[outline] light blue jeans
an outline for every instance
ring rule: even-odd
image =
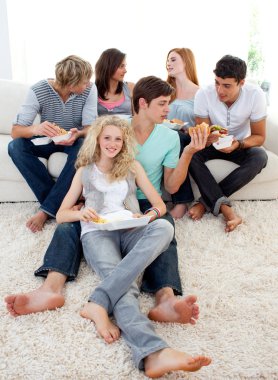
[[[141,228],[112,231],[95,231],[89,232],[82,236],[82,242],[84,255],[89,266],[96,271],[102,281],[98,287],[92,293],[89,300],[98,304],[105,308],[109,314],[113,313],[117,324],[121,331],[123,337],[131,348],[135,365],[140,369],[144,368],[144,358],[152,353],[169,346],[155,333],[151,321],[140,311],[138,301],[139,290],[135,281],[148,265],[161,253],[166,250],[173,237],[174,231],[173,227],[167,220],[159,219]]]

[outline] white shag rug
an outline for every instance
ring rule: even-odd
[[[186,217],[176,223],[180,271],[185,294],[197,294],[201,312],[197,326],[155,323],[156,330],[172,347],[193,354],[206,354],[213,358],[212,364],[195,373],[176,372],[166,375],[162,379],[210,379],[214,380],[233,379],[278,379],[278,200],[257,202],[234,202],[235,209],[244,218],[244,223],[234,232],[226,235],[222,218],[206,214],[200,222],[193,222]],[[55,226],[54,222],[48,223],[42,233],[33,234],[26,229],[25,222],[38,208],[38,203],[25,203],[9,204],[0,204],[1,222],[1,234],[0,253],[1,257],[0,304],[0,380],[90,380],[128,380],[147,379],[145,375],[134,367],[129,349],[122,339],[111,345],[105,344],[97,335],[93,324],[79,316],[79,312],[91,291],[98,283],[98,278],[82,263],[77,281],[67,284],[65,289],[66,303],[62,309],[13,318],[7,314],[3,300],[6,294],[17,292],[27,292],[39,286],[43,280],[33,276],[33,271],[41,264],[43,255],[51,239]],[[142,311],[146,313],[153,304],[153,296],[141,295],[140,302]]]

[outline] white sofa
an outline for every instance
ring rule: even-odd
[[[11,139],[10,134],[12,123],[24,99],[29,87],[27,84],[18,83],[14,81],[4,80],[0,80],[0,102],[1,106],[0,119],[0,202],[36,201],[36,198],[8,155],[7,150],[8,143]],[[267,137],[265,145],[269,157],[267,167],[246,186],[232,195],[231,199],[238,200],[266,200],[278,198],[278,114],[274,115],[270,109],[267,121]],[[228,173],[234,169],[236,165],[232,163],[219,160],[213,160],[207,163],[210,169],[218,181],[225,177]],[[42,159],[53,177],[57,178],[65,162],[66,156],[64,153],[54,153],[49,160]],[[197,198],[199,194],[197,187],[192,180],[194,194]]]

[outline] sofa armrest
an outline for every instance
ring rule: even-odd
[[[264,145],[265,148],[270,151],[278,155],[278,114],[277,110],[276,110],[269,108],[268,117],[267,116],[266,127],[266,139]]]

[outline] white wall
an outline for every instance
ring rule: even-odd
[[[10,51],[9,37],[8,26],[7,11],[6,4],[6,0],[0,0],[0,78],[8,79],[12,79],[12,71]]]
[[[53,76],[55,63],[69,54],[77,54],[88,60],[94,65],[101,52],[110,47],[118,48],[127,54],[128,71],[127,80],[134,81],[145,75],[156,75],[166,79],[165,61],[168,51],[175,47],[189,47],[195,53],[200,82],[207,83],[213,80],[213,71],[216,61],[226,54],[235,54],[247,60],[250,1],[234,0],[232,4],[226,3],[221,0],[159,0],[122,0],[118,2],[111,0],[92,1],[88,0],[50,0],[46,1],[28,0],[7,0],[13,69],[13,79],[32,83],[43,78]]]

